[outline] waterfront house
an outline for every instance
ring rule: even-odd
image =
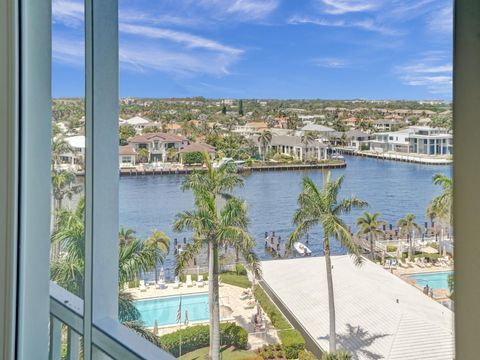
[[[394,132],[383,132],[374,134],[374,138],[370,142],[370,149],[377,152],[395,152],[408,153],[410,144],[409,139],[410,134],[413,130],[406,129]]]
[[[372,135],[366,133],[359,130],[350,130],[345,132],[332,132],[330,138],[330,144],[338,146],[345,146],[352,149],[357,150],[362,150],[370,146],[370,142],[373,137]]]
[[[63,169],[73,171],[80,171],[83,167],[85,156],[85,135],[78,135],[76,136],[66,137],[65,140],[71,148],[71,151],[61,153],[59,157],[61,163],[56,165],[57,169]]]
[[[147,133],[149,134],[138,135],[128,139],[129,145],[133,146],[137,152],[141,149],[148,149],[148,162],[163,162],[167,160],[167,156],[169,152],[169,149],[173,149],[177,152],[183,147],[189,144],[188,140],[184,136],[166,133]]]
[[[253,140],[258,147],[259,156],[263,156],[263,150],[267,153],[272,152],[291,156],[296,160],[304,161],[305,160],[322,160],[327,159],[327,146],[318,140],[318,139],[307,144],[301,142],[301,136],[277,135],[273,135],[271,142],[267,144],[266,149],[263,148],[257,137],[254,137]]]
[[[122,168],[134,167],[136,164],[136,160],[137,152],[134,147],[130,145],[125,145],[127,146],[120,146],[119,149],[119,167]]]
[[[138,116],[136,116],[127,120],[126,119],[122,125],[129,125],[133,126],[138,134],[140,134],[144,131],[143,130],[151,121]]]
[[[373,125],[376,131],[379,132],[388,132],[393,131],[400,126],[401,126],[402,122],[400,121],[395,120],[391,119],[379,119],[381,120],[376,120]]]

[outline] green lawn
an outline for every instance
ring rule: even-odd
[[[232,272],[227,272],[229,273],[224,273],[220,274],[221,281],[226,284],[228,284],[244,288],[249,288],[251,285],[251,283],[246,275],[238,275]]]
[[[240,350],[236,350],[232,347],[228,348],[223,348],[221,351],[221,358],[227,360],[241,360],[249,358],[255,358],[257,354],[251,351]],[[201,360],[205,359],[208,354],[209,347],[205,347],[181,356],[180,359],[183,360]]]

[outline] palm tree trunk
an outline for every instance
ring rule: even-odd
[[[332,353],[336,352],[336,336],[335,315],[334,294],[333,287],[332,268],[331,264],[329,242],[328,235],[324,235],[324,248],[326,269],[327,279],[328,295],[329,311],[329,326],[330,330],[329,337],[329,352]]]
[[[209,242],[209,295],[210,303],[209,301],[210,319],[210,343],[209,358],[212,360],[220,360],[220,323],[219,300],[219,291],[218,278],[219,274],[218,257],[218,248],[213,242]]]
[[[370,244],[371,258],[372,262],[375,262],[374,245],[373,236],[374,235],[370,234]]]

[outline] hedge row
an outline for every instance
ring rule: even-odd
[[[249,288],[251,285],[251,283],[246,275],[239,275],[238,276],[236,272],[225,272],[220,275],[220,278],[223,283],[239,287],[245,288]]]
[[[161,336],[159,339],[160,346],[166,351],[177,357],[179,356],[180,339],[181,339],[182,353],[188,353],[201,348],[209,346],[209,325],[197,325],[182,329],[172,333]],[[237,349],[244,350],[247,348],[248,338],[248,334],[246,330],[234,323],[223,323],[220,325],[221,341],[221,345],[226,345],[235,347]]]
[[[260,286],[255,286],[255,297],[259,302],[262,308],[269,317],[274,327],[278,330],[278,334],[285,350],[285,355],[287,359],[297,359],[300,351],[305,350],[305,341],[300,332],[292,328],[289,322],[284,317],[280,311]]]

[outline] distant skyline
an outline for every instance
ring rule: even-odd
[[[452,0],[306,0],[302,1],[280,0],[120,0],[120,91],[122,97],[182,97],[203,96],[207,98],[338,99],[385,99],[414,100],[435,99],[452,100]],[[53,0],[53,97],[75,97],[83,95],[84,68],[83,37],[83,2],[79,0]]]

